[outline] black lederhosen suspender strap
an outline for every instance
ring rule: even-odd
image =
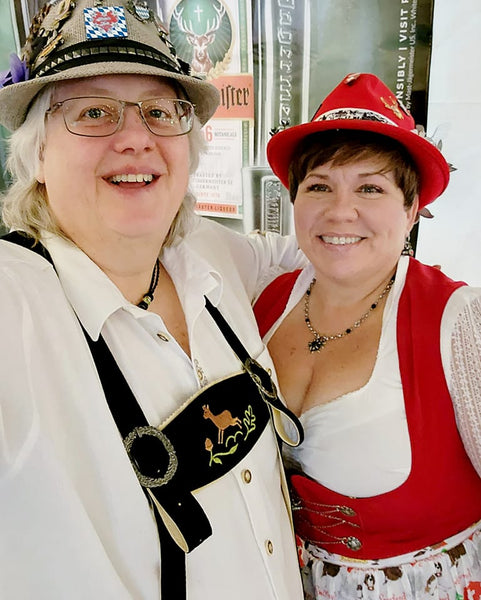
[[[95,343],[82,327],[95,363],[107,402],[120,434],[124,440],[135,427],[150,427],[141,409],[124,377],[102,337]],[[186,600],[186,590],[185,553],[172,538],[167,529],[157,510],[153,510],[156,519],[161,549],[161,598],[167,600]],[[32,239],[18,232],[11,232],[1,238],[27,248],[36,252],[42,256],[54,266],[53,260],[45,247],[41,243],[34,244]],[[198,503],[192,512],[186,511],[186,517],[198,518],[203,524],[205,536],[211,535],[210,523]],[[153,438],[144,436],[142,446],[136,449],[139,461],[146,462],[142,460],[151,449]],[[151,505],[152,503],[146,488],[142,486]]]
[[[304,434],[302,426],[298,419],[281,401],[278,395],[275,385],[267,371],[251,357],[232,329],[218,309],[205,296],[206,307],[227,341],[241,362],[244,368],[256,383],[263,398],[268,404],[277,414],[282,415],[291,423],[293,429],[298,437],[291,445],[299,445],[303,440]],[[280,436],[281,440],[290,443],[286,438],[290,436]],[[276,422],[276,432],[280,435],[278,428]]]

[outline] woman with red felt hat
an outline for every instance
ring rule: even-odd
[[[290,476],[294,518],[306,598],[403,600],[427,598],[450,599],[479,598],[481,586],[481,290],[453,281],[437,270],[413,259],[408,236],[420,210],[440,196],[448,184],[450,167],[438,149],[416,129],[414,120],[383,82],[371,74],[349,74],[324,100],[312,121],[275,133],[266,148],[271,168],[290,191],[298,243],[311,263],[305,269],[276,278],[262,293],[255,306],[258,323],[276,366],[281,390],[289,408],[298,415],[305,431],[304,443],[284,453]]]

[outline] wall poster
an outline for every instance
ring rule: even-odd
[[[159,14],[168,29],[179,56],[191,64],[195,73],[210,80],[220,91],[221,105],[204,130],[207,150],[192,181],[192,188],[197,198],[197,212],[215,218],[240,231],[248,231],[255,228],[284,232],[292,230],[288,195],[267,165],[265,150],[272,129],[282,124],[294,125],[309,119],[315,112],[324,96],[348,73],[365,71],[374,73],[383,79],[412,113],[417,123],[426,126],[426,118],[434,0],[283,0],[134,0],[148,5]],[[1,40],[0,69],[7,69],[9,52],[17,50],[26,37],[26,24],[42,4],[42,0],[7,0],[0,6]],[[0,147],[0,159],[4,165],[4,143]],[[115,0],[102,0],[107,4],[115,4]]]

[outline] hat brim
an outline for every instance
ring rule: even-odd
[[[331,130],[356,130],[369,131],[381,134],[396,140],[402,144],[411,155],[418,170],[420,178],[419,209],[435,200],[447,187],[449,180],[449,166],[440,151],[430,142],[421,136],[393,125],[381,123],[375,121],[340,119],[341,120],[316,121],[303,124],[286,129],[273,135],[267,146],[267,155],[268,161],[274,173],[281,181],[285,187],[289,187],[288,179],[289,167],[295,151],[302,139],[311,134]]]
[[[64,81],[104,75],[127,74],[148,75],[171,79],[181,84],[185,91],[188,98],[195,106],[195,113],[203,126],[212,117],[219,103],[219,92],[213,85],[201,79],[136,62],[129,62],[113,61],[96,63],[74,67],[49,75],[10,85],[0,89],[0,123],[11,131],[16,130],[24,121],[30,105],[39,92],[47,85],[59,81]]]

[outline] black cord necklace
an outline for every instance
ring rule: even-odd
[[[160,262],[157,257],[153,270],[149,288],[145,294],[142,299],[137,305],[141,309],[147,310],[154,298],[154,292],[157,286],[159,278],[160,268]]]

